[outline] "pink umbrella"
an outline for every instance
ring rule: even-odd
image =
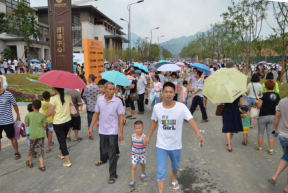
[[[81,79],[76,75],[66,71],[54,70],[48,72],[43,74],[40,76],[38,81],[52,87],[64,88],[71,89],[77,89],[86,88],[86,86],[82,79]]]
[[[181,62],[177,62],[176,65],[181,66],[185,66],[185,64]]]

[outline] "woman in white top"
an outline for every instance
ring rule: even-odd
[[[251,82],[248,84],[246,93],[248,97],[247,102],[249,109],[250,112],[252,106],[256,105],[255,102],[257,100],[258,96],[261,96],[262,94],[262,87],[260,83],[260,78],[258,73],[256,73],[252,75]],[[251,121],[251,125],[250,128],[254,128],[254,120],[252,117]]]
[[[2,72],[0,70],[0,84],[5,91],[8,87],[8,84],[6,80],[6,78],[3,74],[2,76]]]

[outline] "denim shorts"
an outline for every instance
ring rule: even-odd
[[[247,103],[248,106],[255,105],[255,101],[258,99],[249,97],[248,96]]]
[[[178,170],[180,165],[181,149],[177,150],[167,150],[156,147],[156,151],[157,169],[157,181],[164,181],[166,180],[165,176],[166,172],[166,168],[168,155],[169,155],[171,162],[171,169],[174,170]]]
[[[51,123],[46,123],[46,127],[45,130],[48,131],[53,131],[54,130],[52,121]]]
[[[288,164],[288,138],[278,135],[278,141],[279,139],[283,152],[283,156],[282,154],[281,160],[283,160],[287,162]]]

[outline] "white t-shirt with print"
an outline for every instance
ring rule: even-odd
[[[175,150],[182,149],[182,132],[184,119],[189,120],[193,117],[186,105],[182,103],[178,102],[176,102],[176,104],[173,108],[169,109],[164,108],[162,104],[163,103],[159,103],[154,106],[152,115],[151,119],[158,122],[158,126],[157,139],[156,147],[167,150]]]

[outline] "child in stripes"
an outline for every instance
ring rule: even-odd
[[[131,189],[135,187],[135,175],[137,167],[138,164],[140,163],[142,171],[140,177],[141,180],[144,180],[146,176],[145,169],[146,160],[145,149],[144,141],[145,137],[145,134],[143,134],[144,126],[142,121],[139,120],[134,123],[134,128],[135,134],[132,135],[131,140],[131,149],[132,149],[131,153],[132,163],[131,176],[132,180],[129,185]]]

